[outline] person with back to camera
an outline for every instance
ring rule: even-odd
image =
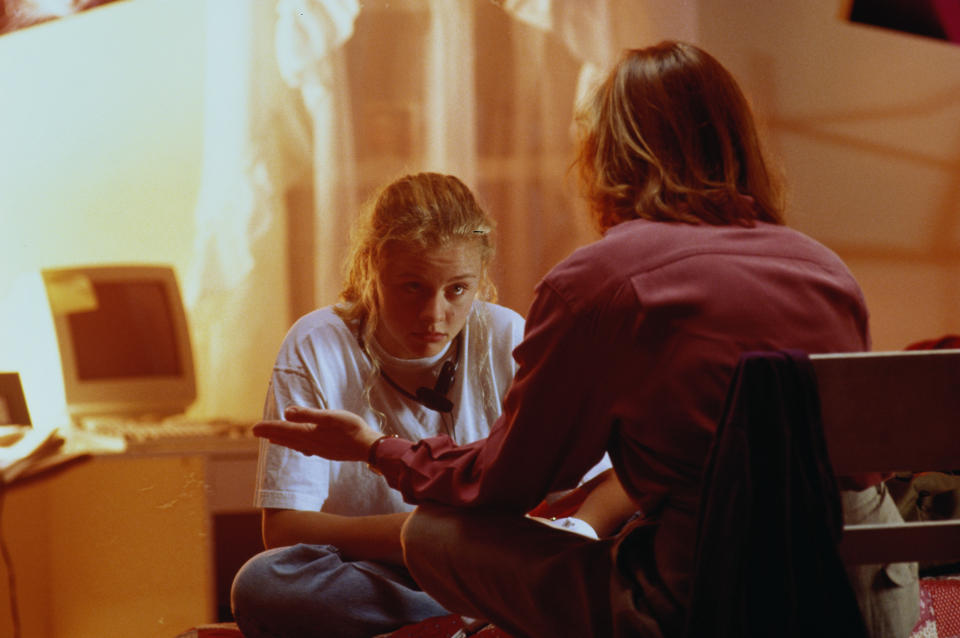
[[[523,319],[514,311],[491,303],[496,294],[488,272],[493,254],[492,222],[463,183],[453,176],[424,173],[402,177],[383,189],[356,227],[341,304],[312,312],[299,320],[284,339],[273,371],[264,418],[277,418],[288,405],[346,409],[360,414],[384,434],[415,439],[442,433],[463,444],[484,437],[500,412],[500,404],[516,368],[510,353],[522,337]],[[257,504],[263,508],[263,537],[268,550],[252,558],[236,576],[231,596],[235,619],[246,637],[371,636],[426,618],[450,613],[412,582],[400,558],[400,528],[412,507],[363,463],[340,463],[303,455],[281,446],[263,445],[259,462]],[[590,516],[590,504],[599,496],[582,503],[582,515],[596,530],[605,531],[606,515]]]
[[[689,43],[667,42],[625,53],[580,112],[581,134],[578,161],[583,189],[603,238],[574,252],[542,279],[527,318],[524,340],[514,352],[519,366],[501,415],[486,439],[462,445],[442,436],[423,439],[383,438],[349,413],[292,408],[283,420],[255,425],[256,434],[321,457],[369,460],[407,500],[421,504],[403,527],[404,560],[417,582],[450,610],[488,619],[516,636],[682,636],[692,579],[701,476],[734,370],[742,352],[790,349],[821,353],[868,349],[868,314],[860,287],[842,261],[825,246],[783,225],[779,189],[763,157],[750,108],[732,75],[710,55]],[[607,450],[617,475],[644,515],[614,538],[593,540],[561,534],[518,516],[549,491],[572,485]],[[901,588],[875,567],[858,601],[875,636],[907,636],[916,614],[917,582],[906,567]],[[890,515],[893,505],[884,490],[873,487],[854,494],[858,517],[870,520]]]

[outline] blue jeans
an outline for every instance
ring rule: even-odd
[[[312,637],[369,638],[430,617],[446,615],[448,611],[420,589],[404,568],[370,561],[344,561],[336,548],[328,545],[299,544],[265,551],[251,558],[236,574],[231,593],[231,603],[235,620],[246,638],[307,638]]]

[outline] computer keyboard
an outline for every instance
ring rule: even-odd
[[[181,453],[196,452],[200,453],[257,450],[259,439],[252,434],[252,422],[240,422],[221,420],[190,420],[175,418],[160,420],[129,419],[110,417],[84,418],[80,421],[79,428],[97,435],[124,440],[127,452],[160,452]]]

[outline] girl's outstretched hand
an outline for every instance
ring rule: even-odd
[[[294,449],[304,454],[342,461],[366,461],[371,446],[382,434],[368,426],[362,418],[351,412],[343,410],[325,410],[296,406],[291,406],[284,411],[284,421],[261,421],[252,428],[255,435],[269,440],[273,443]]]

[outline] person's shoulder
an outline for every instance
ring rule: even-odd
[[[338,347],[337,344],[352,344],[356,340],[352,330],[335,311],[333,306],[328,306],[310,312],[300,317],[289,330],[282,345],[282,350],[291,350],[300,351],[304,349],[316,350],[323,347]]]
[[[772,244],[791,246],[796,249],[822,255],[830,259],[840,259],[834,251],[813,237],[795,228],[789,226],[764,223],[758,223],[757,228],[768,233]]]
[[[816,239],[796,229],[785,225],[758,223],[753,230],[756,240],[753,245],[757,254],[806,264],[819,270],[829,272],[840,277],[853,278],[847,266],[839,256],[830,248]]]
[[[672,225],[640,219],[634,219],[617,224],[606,231],[603,236],[592,242],[579,247],[554,267],[547,276],[570,271],[602,269],[620,269],[627,264],[646,261],[651,252],[638,252],[638,247],[643,245],[660,246],[674,241],[670,236],[673,232]]]
[[[491,339],[495,342],[517,343],[522,338],[525,322],[524,318],[517,312],[505,306],[489,302],[481,301],[477,310],[486,315]]]
[[[369,364],[354,332],[330,306],[309,312],[297,320],[286,335],[275,359],[274,372],[288,372],[308,378],[316,387],[321,388],[328,406],[338,406],[343,404],[342,396],[362,393],[362,377]]]
[[[497,326],[513,326],[518,324],[523,325],[524,319],[519,313],[512,309],[495,303],[481,301],[479,303],[484,311],[490,316],[492,325]]]
[[[306,336],[320,332],[328,332],[332,333],[348,329],[343,321],[336,313],[333,306],[328,306],[308,312],[297,319],[286,334],[288,339],[300,340]]]
[[[649,267],[652,259],[666,247],[676,242],[673,238],[664,235],[665,230],[669,234],[665,224],[638,219],[621,223],[611,228],[599,239],[576,249],[548,272],[540,283],[570,300],[577,299],[581,300],[609,294],[610,290],[619,286],[636,271]]]
[[[782,256],[805,255],[830,261],[836,258],[835,254],[818,241],[789,226],[759,222],[752,226],[695,224],[634,219],[614,226],[599,240],[577,249],[550,272],[547,278],[583,278],[595,284],[605,278],[617,278],[651,270],[696,254],[725,254],[731,252],[754,251]]]

